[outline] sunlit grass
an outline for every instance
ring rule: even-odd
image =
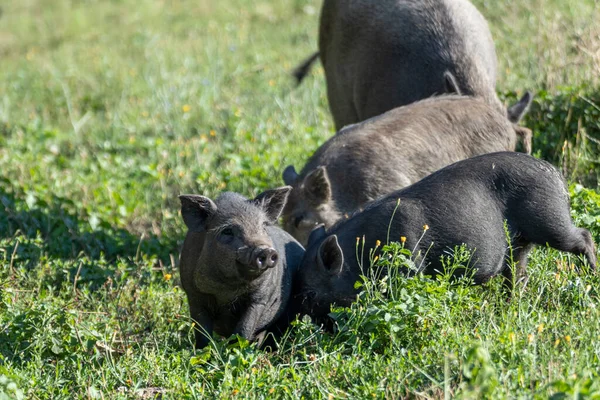
[[[197,192],[212,197],[225,189],[251,196],[282,183],[280,174],[288,163],[300,168],[309,155],[333,133],[320,65],[297,89],[288,72],[316,48],[320,2],[313,0],[278,1],[103,1],[0,1],[0,349],[0,393],[29,398],[153,398],[260,397],[353,398],[442,397],[445,393],[462,397],[546,397],[556,393],[598,393],[598,280],[595,274],[574,271],[575,257],[542,248],[532,253],[529,285],[508,304],[497,280],[482,288],[425,278],[394,279],[394,296],[382,296],[379,290],[369,290],[351,310],[336,310],[337,331],[330,335],[305,319],[292,328],[278,351],[267,353],[241,342],[219,341],[203,352],[193,350],[193,329],[176,267],[184,232],[176,195]],[[594,1],[531,0],[524,2],[493,1],[474,1],[489,20],[500,60],[498,89],[505,99],[529,89],[539,94],[525,124],[534,130],[534,153],[557,164],[570,180],[597,190],[600,134],[599,33],[600,6]],[[575,223],[591,230],[600,242],[600,198],[597,191],[571,186]]]

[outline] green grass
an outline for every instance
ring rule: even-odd
[[[370,289],[352,309],[336,311],[338,331],[330,335],[304,320],[291,329],[280,350],[268,354],[244,343],[215,342],[211,348],[196,353],[185,297],[178,285],[177,259],[185,228],[179,216],[177,194],[188,192],[214,196],[225,189],[251,196],[282,183],[279,175],[287,164],[302,165],[312,151],[333,133],[320,66],[297,90],[288,72],[315,48],[320,2],[313,0],[258,1],[227,0],[1,1],[0,7],[0,398],[148,398],[265,397],[348,398],[442,397],[444,393],[465,398],[600,396],[598,369],[600,349],[598,275],[573,270],[574,257],[548,249],[537,249],[530,258],[530,284],[508,304],[497,281],[481,288],[424,278],[394,279],[385,297]],[[576,223],[591,230],[600,243],[600,73],[600,6],[594,1],[529,0],[520,2],[474,1],[489,20],[500,60],[498,91],[508,100],[528,89],[539,93],[524,124],[534,129],[534,153],[558,165],[569,179]]]

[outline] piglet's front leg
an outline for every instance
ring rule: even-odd
[[[255,341],[261,341],[264,337],[264,332],[261,332],[258,336],[256,330],[258,329],[261,318],[265,310],[265,304],[253,304],[255,305],[250,305],[237,324],[234,333],[243,337],[252,342]]]
[[[202,349],[208,345],[213,332],[213,320],[205,310],[195,302],[190,301],[190,309],[192,318],[196,326],[194,327],[195,333],[196,349]]]

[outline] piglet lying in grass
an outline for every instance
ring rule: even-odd
[[[196,334],[196,347],[200,348],[206,346],[213,331],[224,336],[238,334],[251,341],[262,341],[266,332],[284,323],[288,315],[288,302],[291,292],[292,278],[304,253],[303,247],[287,233],[275,225],[288,197],[290,187],[268,190],[251,201],[236,193],[227,192],[220,195],[215,202],[206,197],[197,195],[180,195],[182,218],[189,229],[182,249],[180,267],[182,285],[187,295],[191,316],[199,325]]]
[[[368,260],[357,260],[357,254],[369,255],[369,249],[374,248],[377,240],[406,237],[406,247],[423,257],[417,264],[425,274],[433,275],[442,272],[441,256],[464,243],[473,255],[469,264],[475,283],[482,283],[499,273],[505,277],[508,287],[512,288],[513,270],[510,266],[506,225],[518,276],[524,276],[529,252],[534,244],[547,245],[560,250],[584,256],[592,270],[596,267],[595,247],[590,232],[574,226],[570,216],[569,196],[560,173],[550,164],[521,153],[499,152],[475,157],[457,162],[438,171],[414,184],[371,203],[362,211],[340,222],[327,231],[322,227],[312,231],[298,277],[297,286],[304,312],[314,317],[324,317],[329,311],[332,303],[347,307],[356,298],[357,290],[354,285],[365,272],[360,265],[368,269]],[[357,236],[366,238],[364,251],[356,252]],[[455,275],[463,275],[464,271],[455,271]]]

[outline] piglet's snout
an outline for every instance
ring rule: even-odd
[[[241,263],[247,265],[251,268],[259,270],[263,270],[275,267],[278,260],[278,254],[276,250],[267,246],[259,246],[254,248],[246,247],[240,248],[237,252],[237,260]]]
[[[278,260],[278,255],[274,248],[266,247],[259,247],[254,250],[253,264],[257,269],[261,270],[269,268],[273,268],[276,264]]]

